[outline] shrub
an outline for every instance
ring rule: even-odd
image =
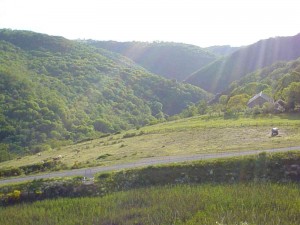
[[[108,154],[99,155],[101,156],[97,157],[97,160],[102,159],[104,159],[110,156],[111,156],[113,155],[106,153]]]
[[[44,151],[47,151],[51,149],[51,146],[46,144],[42,144],[38,145],[32,146],[30,151],[34,154]]]
[[[136,133],[127,133],[123,135],[123,138],[129,138],[133,137],[137,135]]]
[[[16,168],[12,167],[13,168],[5,168],[0,170],[0,177],[7,177],[14,176],[18,176],[22,174],[22,170],[20,168]]]

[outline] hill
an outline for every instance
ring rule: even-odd
[[[179,43],[163,42],[155,42],[151,43],[143,42],[126,42],[104,41],[96,41],[90,40],[85,42],[96,47],[105,49],[124,55],[151,72],[162,76],[169,79],[174,79],[181,81],[185,79],[190,74],[217,59],[216,55],[204,49],[197,46]]]
[[[241,48],[239,47],[233,47],[229,45],[224,45],[220,46],[216,45],[217,46],[213,46],[207,47],[204,49],[218,56],[226,56],[231,54]]]
[[[163,119],[167,115],[172,115],[178,113],[191,103],[206,99],[209,95],[199,88],[186,84],[181,84],[152,74],[121,55],[110,52],[60,37],[56,37],[25,31],[6,30],[0,30],[0,102],[1,106],[0,113],[0,151],[3,157],[11,152],[15,153],[36,152],[55,146],[65,141],[72,142],[99,135],[103,133],[109,133],[140,126]]]
[[[300,34],[290,37],[279,37],[262,40],[246,47],[241,48],[230,55],[224,58],[219,59],[214,62],[191,74],[186,80],[187,82],[200,87],[210,92],[217,93],[222,91],[227,88],[230,83],[240,79],[247,74],[255,71],[256,70],[272,64],[278,61],[288,61],[297,59],[300,55]]]
[[[300,120],[300,115],[296,114],[294,115],[280,114],[271,116],[260,116],[245,118],[239,118],[225,119],[221,116],[213,115],[206,115],[182,119],[143,127],[138,130],[122,131],[121,133],[115,134],[49,150],[42,152],[41,155],[35,154],[15,159],[0,163],[0,177],[4,177],[35,173],[50,170],[63,170],[79,168],[84,168],[96,166],[119,168],[118,166],[126,165],[126,169],[130,164],[135,166],[144,165],[150,161],[163,163],[167,163],[172,160],[179,161],[183,159],[196,159],[203,155],[203,159],[209,155],[218,157],[227,155],[227,153],[239,153],[259,150],[259,151],[277,148],[281,148],[295,146],[299,146],[300,140],[299,130]],[[273,126],[280,127],[279,136],[271,138],[271,129]],[[63,156],[59,161],[52,160],[59,155]]]
[[[286,108],[291,111],[298,110],[300,103],[300,58],[294,61],[286,62],[278,62],[249,74],[244,77],[239,81],[232,84],[230,88],[225,91],[230,97],[237,95],[246,94],[252,96],[262,91],[273,97],[275,100],[282,99],[287,103]]]

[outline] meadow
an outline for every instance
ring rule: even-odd
[[[56,199],[5,207],[0,209],[0,224],[5,225],[24,224],[55,225],[135,225],[165,225],[169,224],[184,225],[212,224],[245,225],[256,224],[272,225],[276,224],[281,225],[296,225],[300,223],[300,193],[298,184],[287,184],[283,185],[267,183],[249,183],[247,184],[226,184],[180,185],[151,188],[144,188],[121,192],[114,193],[103,197],[65,198]]]
[[[300,146],[300,124],[299,115],[275,115],[253,118],[224,119],[220,117],[211,117],[206,115],[167,122],[128,131],[63,147],[55,148],[41,153],[41,155],[35,154],[4,162],[0,164],[0,168],[16,167],[39,163],[43,161],[51,160],[59,155],[63,157],[60,161],[61,165],[58,169],[65,169],[98,166],[104,166],[136,161],[140,159],[158,156],[190,155],[194,154],[217,153],[233,151],[256,150],[261,150],[275,148],[296,146]],[[271,137],[271,127],[279,127],[279,135],[275,137]]]

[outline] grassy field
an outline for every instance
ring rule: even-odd
[[[86,167],[100,165],[110,165],[128,162],[150,157],[159,156],[186,155],[195,154],[250,150],[260,150],[274,148],[296,146],[300,145],[300,115],[282,115],[280,116],[272,116],[261,118],[245,118],[225,120],[221,118],[211,118],[207,116],[196,117],[169,122],[144,127],[138,130],[133,130],[110,136],[47,151],[41,153],[41,156],[33,155],[1,163],[0,168],[9,167],[16,167],[36,163],[62,155],[61,162],[67,167],[71,167],[75,165],[78,167]],[[271,127],[279,127],[280,136],[275,137],[270,137]]]
[[[21,203],[9,206],[0,206],[0,225],[29,224],[50,225],[54,224],[83,225],[193,225],[203,224],[232,225],[255,225],[260,224],[269,225],[300,225],[300,194],[299,183],[289,183],[286,165],[299,164],[298,152],[291,153],[261,154],[256,156],[195,162],[190,164],[186,164],[151,167],[135,170],[123,171],[100,174],[94,185],[100,186],[91,186],[92,196],[103,190],[104,197],[61,198],[58,194],[57,199],[50,199],[28,203]],[[2,163],[1,166],[18,166],[38,162],[44,159],[54,157],[60,154],[64,156],[61,160],[67,165],[72,166],[76,161],[84,166],[100,164],[105,165],[120,163],[156,156],[199,154],[226,151],[241,151],[251,149],[266,149],[300,145],[300,121],[298,117],[273,117],[268,118],[227,120],[216,118],[198,117],[160,124],[126,132],[45,152],[41,156],[35,155],[22,158],[18,160]],[[62,182],[59,186],[53,186],[52,191],[81,189],[80,188],[66,185]],[[276,137],[270,137],[270,129],[275,126],[280,128],[280,135]],[[50,190],[51,184],[45,184],[44,192]],[[16,186],[9,191],[22,190]],[[276,180],[281,180],[282,184],[275,184]],[[105,187],[105,179],[108,183]]]
[[[299,186],[292,184],[281,185],[265,183],[263,184],[201,185],[197,186],[183,185],[140,189],[124,192],[115,193],[104,197],[86,198],[76,198],[72,199],[66,198],[54,200],[48,200],[27,204],[18,205],[1,208],[0,213],[0,224],[5,225],[24,224],[35,224],[44,225],[48,224],[65,225],[90,225],[94,224],[101,225],[131,225],[174,224],[178,225],[219,224],[236,224],[240,225],[261,224],[295,225],[300,223],[300,195]]]

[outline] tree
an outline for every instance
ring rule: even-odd
[[[107,121],[103,119],[98,119],[94,122],[93,126],[94,124],[94,129],[101,132],[106,133],[112,132],[113,129],[111,124]]]
[[[228,100],[228,96],[226,95],[221,95],[219,98],[219,103],[223,105],[227,105],[226,104]]]
[[[206,113],[208,106],[207,107],[207,102],[205,100],[201,100],[197,105],[199,114],[202,115],[204,115]]]
[[[245,94],[240,94],[242,95],[236,95],[230,98],[227,104],[227,108],[229,108],[235,112],[239,112],[246,108],[246,105],[249,99],[249,96]]]
[[[152,115],[156,115],[162,112],[163,108],[163,107],[162,103],[158,102],[159,101],[154,101],[151,105]]]
[[[11,156],[8,150],[9,150],[9,148],[8,144],[0,144],[0,162],[6,161],[11,159]]]
[[[287,103],[287,108],[292,111],[296,109],[296,107],[300,105],[300,82],[292,82],[288,87],[283,89],[283,96]]]
[[[228,101],[228,96],[226,95],[221,95],[219,98],[219,105],[218,103],[219,107],[219,110],[223,112],[225,112],[226,108],[226,105]]]
[[[262,107],[262,112],[265,114],[269,113],[273,113],[275,111],[275,107],[274,104],[273,104],[269,102],[265,102]]]

